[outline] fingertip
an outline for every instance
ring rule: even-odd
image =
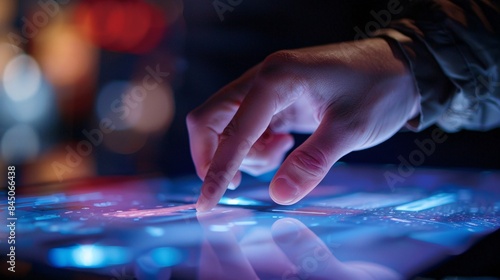
[[[236,185],[232,182],[230,182],[228,186],[228,189],[230,190],[234,190],[239,186]]]
[[[229,190],[233,190],[237,189],[241,182],[241,172],[238,170],[233,178],[229,183],[228,188]]]
[[[303,228],[299,222],[292,218],[283,218],[278,220],[272,225],[271,229],[271,233],[274,240],[280,244],[292,243],[296,240],[300,238],[301,232]]]
[[[298,186],[289,179],[285,177],[279,177],[271,182],[270,187],[270,195],[273,201],[279,204],[284,205],[290,205],[295,203],[299,198],[299,194],[300,194]]]
[[[286,134],[285,137],[285,142],[283,146],[284,150],[289,150],[294,146],[295,142],[295,140],[292,135],[288,134]]]
[[[201,194],[196,203],[195,207],[197,211],[198,212],[202,213],[210,211],[213,207],[209,201]]]
[[[199,213],[204,213],[209,212],[212,208],[209,207],[205,205],[201,205],[197,203],[196,206],[196,211]]]

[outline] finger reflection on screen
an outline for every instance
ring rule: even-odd
[[[312,231],[299,220],[292,218],[283,218],[275,222],[272,227],[272,235],[275,242],[293,264],[295,269],[291,270],[285,271],[283,279],[387,279],[400,279],[403,277],[389,268],[377,264],[366,262],[342,262],[337,259],[321,239]]]
[[[208,214],[198,214],[197,217],[203,229],[204,240],[201,249],[199,279],[224,279],[231,275],[238,275],[242,279],[272,278],[283,279],[399,279],[403,277],[389,268],[373,263],[360,261],[356,262],[340,262],[321,239],[299,220],[292,218],[281,218],[272,223],[254,220],[250,212],[244,213],[246,222],[240,222],[243,209],[235,209],[232,213],[217,213],[217,209]],[[244,227],[251,223],[253,227]]]

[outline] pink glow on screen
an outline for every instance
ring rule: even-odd
[[[189,205],[172,206],[174,207],[162,208],[153,209],[139,210],[119,211],[108,213],[104,213],[103,216],[109,216],[123,218],[134,218],[143,217],[164,216],[175,215],[180,214],[175,212],[177,212],[186,210],[195,209],[195,204],[187,204]]]

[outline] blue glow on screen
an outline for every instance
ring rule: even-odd
[[[158,227],[149,226],[145,228],[145,231],[149,234],[154,237],[159,237],[164,235],[164,229],[159,227]]]
[[[399,206],[394,209],[401,211],[420,211],[455,202],[457,198],[457,195],[452,193],[440,193],[429,197]]]
[[[210,225],[209,229],[214,232],[225,232],[229,231],[229,226],[225,225]]]
[[[465,248],[470,241],[473,234],[466,229],[458,229],[454,228],[456,229],[441,231],[421,232],[417,232],[410,235],[412,238],[426,242],[437,244],[448,247],[456,249]]]
[[[57,193],[45,196],[33,197],[34,198],[29,197],[22,201],[25,203],[34,203],[35,206],[39,206],[57,204],[62,203],[79,202],[83,202],[95,200],[103,199],[102,193],[98,192],[94,192],[92,193],[86,193],[71,195],[67,195],[63,193]]]
[[[156,248],[150,251],[146,254],[138,258],[137,262],[140,267],[145,271],[151,273],[156,273],[160,270],[164,268],[175,266],[183,261],[184,257],[183,253],[179,250],[175,248],[169,247],[159,247],[161,248]]]
[[[258,206],[263,205],[265,204],[261,202],[256,200],[243,197],[232,198],[226,197],[222,197],[219,203],[221,204],[230,205],[252,206]]]
[[[182,255],[180,251],[174,248],[168,247],[163,247],[161,248],[157,248],[151,251],[151,257],[154,261],[158,267],[170,267],[175,265],[181,262],[182,258]]]
[[[73,247],[55,248],[50,250],[48,256],[50,262],[57,267],[68,267],[91,268],[100,268],[114,265],[123,264],[129,262],[130,258],[128,250],[124,247],[112,246],[86,245],[71,246]]]

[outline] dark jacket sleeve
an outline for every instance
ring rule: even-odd
[[[377,31],[375,35],[390,38],[399,44],[407,58],[415,79],[421,99],[419,115],[407,123],[408,129],[421,130],[435,123],[446,131],[457,131],[461,129],[486,130],[500,126],[500,6],[498,2],[485,0],[454,1],[444,0],[422,1],[414,0],[405,17],[392,22],[387,28]]]

